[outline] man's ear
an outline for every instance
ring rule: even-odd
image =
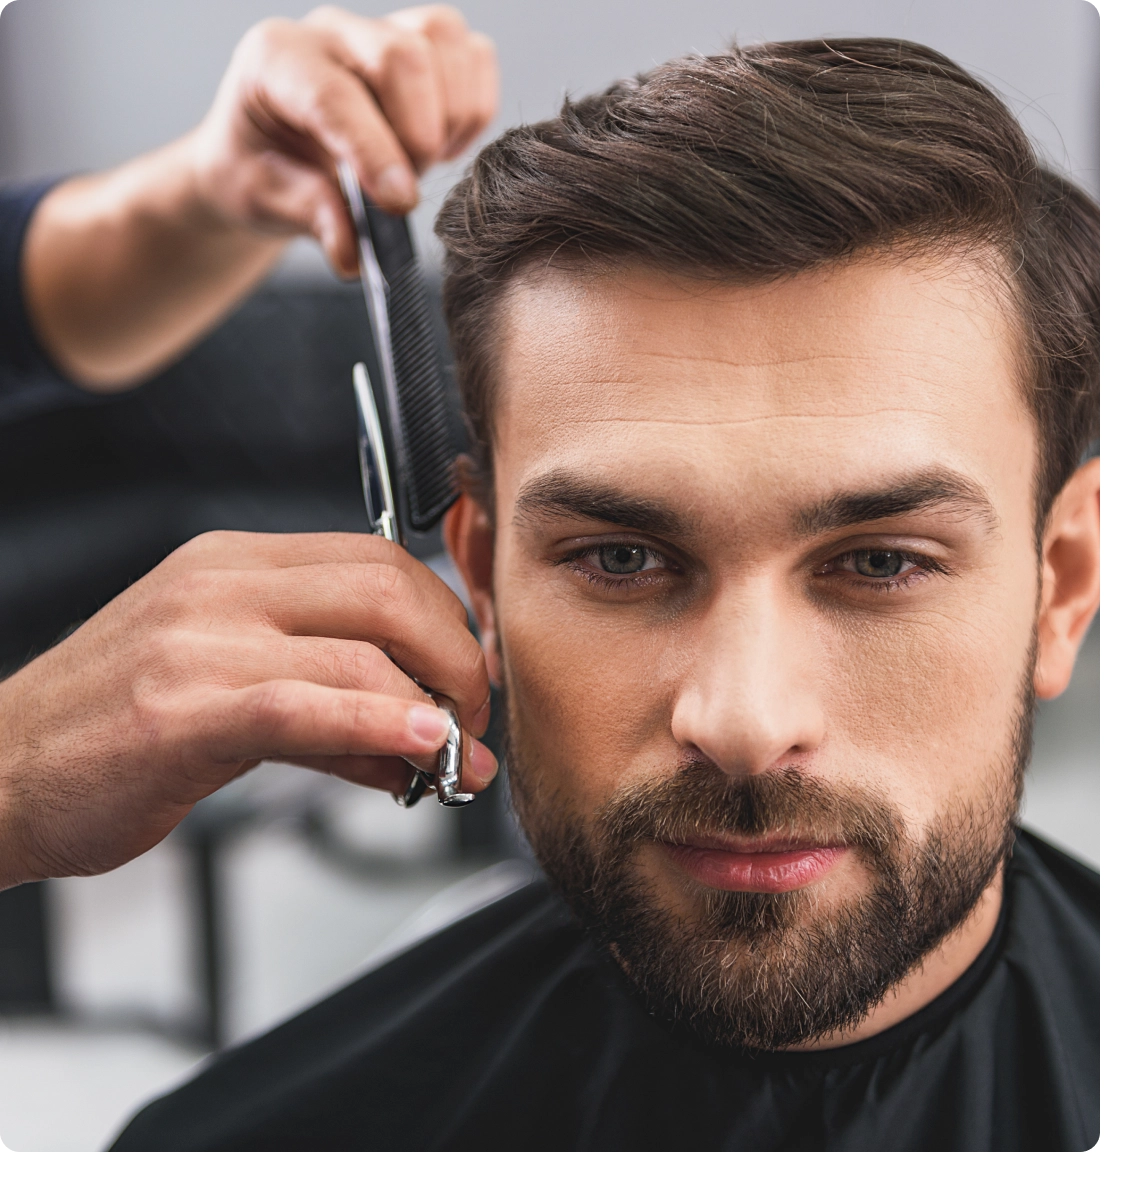
[[[493,573],[494,532],[485,509],[470,496],[463,494],[450,509],[444,520],[443,533],[446,548],[456,565],[466,586],[478,627],[478,635],[485,654],[489,678],[496,687],[502,685],[501,668],[492,583]]]
[[[1042,593],[1038,625],[1039,651],[1035,675],[1035,692],[1040,699],[1050,699],[1062,693],[1068,685],[1080,645],[1099,604],[1099,557],[1100,467],[1098,459],[1093,459],[1075,473],[1056,498],[1047,522],[1042,543]]]

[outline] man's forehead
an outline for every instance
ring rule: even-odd
[[[543,270],[511,290],[503,322],[495,422],[497,483],[524,482],[558,466],[625,467],[708,465],[713,475],[736,480],[751,465],[769,480],[822,464],[848,469],[864,483],[874,462],[899,471],[935,461],[988,483],[987,471],[1002,437],[1021,453],[1011,458],[1021,470],[1031,462],[1036,432],[1020,391],[1016,339],[1006,306],[987,267],[968,261],[897,260],[884,255],[748,287],[652,274],[635,268],[599,275]]]
[[[829,404],[834,393],[850,393],[852,372],[866,382],[860,391],[870,397],[877,391],[866,383],[870,376],[929,383],[936,363],[959,385],[969,382],[983,359],[1015,378],[1015,347],[1007,305],[990,270],[977,262],[878,256],[748,285],[669,275],[634,267],[596,273],[570,268],[540,268],[512,286],[505,300],[499,362],[501,399],[535,392],[546,381],[560,394],[575,379],[570,397],[596,397],[586,387],[592,383],[609,389],[644,377],[661,393],[732,402],[734,394],[786,402],[808,395]],[[681,389],[685,377],[704,379],[704,385]],[[660,398],[649,396],[654,414],[660,413]],[[830,374],[836,381],[827,387],[817,382]]]

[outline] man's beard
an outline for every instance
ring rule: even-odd
[[[686,1025],[711,1044],[742,1049],[784,1049],[855,1028],[892,988],[970,914],[1012,849],[1035,707],[1029,674],[1003,760],[972,792],[972,801],[950,805],[920,839],[911,840],[901,817],[877,793],[861,784],[823,781],[794,769],[742,778],[729,778],[708,762],[694,762],[665,779],[622,786],[586,824],[530,764],[513,725],[507,764],[515,808],[539,862],[595,942],[613,954],[652,1014]],[[871,886],[843,903],[828,903],[814,886],[783,893],[728,892],[697,885],[684,893],[692,915],[671,913],[638,866],[638,853],[656,841],[675,845],[694,835],[744,837],[794,835],[804,847],[849,845],[869,872]]]

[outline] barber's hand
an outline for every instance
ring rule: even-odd
[[[457,156],[493,118],[497,99],[497,71],[492,41],[470,29],[454,7],[435,5],[401,10],[381,19],[361,18],[337,8],[319,8],[301,21],[268,20],[252,28],[239,44],[209,114],[192,135],[198,191],[204,206],[229,223],[272,232],[306,232],[319,239],[331,263],[345,277],[354,276],[358,265],[351,222],[337,183],[336,160],[350,161],[368,195],[390,213],[405,213],[418,202],[416,177],[434,162]]]
[[[346,534],[284,536],[213,532],[186,544],[58,645],[0,684],[0,887],[51,876],[84,875],[110,870],[154,846],[204,797],[266,758],[311,766],[363,784],[401,792],[412,774],[401,758],[433,770],[448,725],[407,673],[453,701],[466,730],[463,787],[478,791],[496,774],[496,759],[468,734],[481,737],[488,720],[489,690],[482,651],[469,632],[463,606],[435,574],[396,545],[378,538]]]

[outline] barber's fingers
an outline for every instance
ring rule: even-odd
[[[335,689],[297,680],[277,680],[250,685],[245,688],[207,694],[193,720],[195,732],[201,735],[206,754],[214,763],[227,764],[263,759],[290,760],[299,758],[398,756],[412,761],[431,758],[446,740],[449,719],[437,707],[361,691]],[[480,789],[486,780],[470,766],[462,778],[469,791]],[[473,745],[479,766],[483,746]]]
[[[433,44],[421,32],[383,20],[366,19],[339,9],[327,7],[315,10],[302,22],[322,32],[326,45],[340,65],[363,79],[389,126],[419,173],[440,157],[447,143],[445,93]],[[371,192],[366,146],[359,143],[354,164],[364,188]]]
[[[414,778],[414,767],[402,759],[359,755],[340,755],[336,756],[290,756],[279,760],[317,770],[360,785],[402,793]],[[496,760],[485,747],[471,738],[463,736],[464,746],[461,786],[473,793],[485,788],[495,776],[497,768]]]
[[[429,5],[399,11],[387,17],[388,24],[423,36],[433,48],[444,99],[445,141],[439,156],[443,159],[452,159],[484,130],[495,114],[498,94],[498,78],[495,49],[491,40],[482,34],[471,31],[460,13],[448,5]]]
[[[318,8],[304,22],[336,36],[336,51],[341,60],[365,79],[390,125],[410,155],[419,173],[438,159],[451,159],[485,128],[495,113],[498,87],[495,51],[489,38],[471,31],[459,11],[447,5],[431,5],[397,11],[381,20],[365,19],[335,7]]]
[[[389,563],[362,564],[331,564],[250,570],[197,568],[171,572],[152,609],[170,624],[171,635],[184,634],[194,641],[200,619],[228,619],[233,625],[286,635],[362,642],[379,649],[411,677],[451,699],[467,730],[483,734],[489,715],[489,686],[483,651],[466,626],[462,607],[444,609],[435,602],[449,592],[420,578],[416,570]]]
[[[404,671],[452,700],[468,728],[477,733],[481,716],[487,716],[489,687],[483,652],[467,628],[451,616],[433,609],[432,600],[407,571],[388,564],[301,567],[297,569],[265,571],[256,578],[254,608],[259,618],[287,634],[367,641],[382,649]]]
[[[307,232],[318,238],[337,273],[351,277],[357,270],[357,252],[349,214],[335,175],[338,160],[351,164],[369,197],[389,213],[404,214],[418,202],[417,175],[436,159],[451,158],[485,127],[496,109],[496,57],[489,39],[471,32],[458,12],[443,5],[403,11],[382,19],[365,19],[335,8],[319,9],[300,22],[277,19],[261,22],[242,39],[197,141],[202,190],[226,216],[271,232]]]
[[[378,648],[370,642],[305,636],[274,636],[270,643],[261,645],[267,649],[257,661],[256,679],[266,680],[288,676],[332,687],[362,690],[380,695],[391,695],[424,704],[432,704],[431,698]]]
[[[402,547],[382,537],[364,533],[258,533],[227,530],[218,530],[198,535],[175,551],[170,561],[182,556],[195,566],[213,568],[239,568],[248,569],[299,566],[334,562],[351,562],[374,560],[405,564],[412,560]]]
[[[292,144],[299,154],[319,157],[321,161],[345,160],[353,165],[369,195],[390,212],[404,213],[418,201],[412,159],[378,104],[360,63],[337,32],[273,21],[260,36],[268,42],[261,54],[262,62],[253,71],[256,83],[249,100],[262,106],[262,126],[292,129],[312,141],[315,151],[307,144]]]
[[[237,628],[261,628],[261,633],[361,642],[379,649],[406,673],[451,699],[467,731],[480,736],[489,722],[489,688],[483,653],[468,629],[466,611],[455,595],[435,574],[400,548],[383,539],[356,535],[300,535],[287,537],[236,533],[215,533],[197,537],[172,555],[130,593],[143,595],[150,580],[157,588],[150,608],[166,625],[164,635],[196,637],[200,615],[211,621],[207,628],[218,634],[234,629],[214,625],[225,618]],[[197,658],[190,651],[172,655],[171,665]],[[281,676],[282,669],[257,668],[256,676]],[[320,561],[321,564],[277,565],[279,561]],[[356,687],[380,688],[366,681]],[[219,668],[212,657],[208,669]],[[340,557],[369,560],[339,561]]]
[[[390,565],[408,574],[434,607],[464,626],[468,617],[461,601],[438,575],[399,545],[381,537],[354,533],[264,534],[228,531],[217,531],[198,535],[175,551],[160,567],[164,575],[174,577],[189,570],[265,570],[319,565],[376,563]]]
[[[496,115],[499,98],[499,75],[495,44],[487,35],[473,32],[468,39],[467,48],[470,70],[475,82],[467,104],[468,112],[463,121],[452,128],[451,140],[444,159],[453,159],[468,147],[485,129]]]
[[[284,635],[266,627],[226,631],[216,628],[207,630],[182,630],[165,633],[161,638],[165,666],[155,672],[171,687],[188,675],[194,679],[226,688],[242,688],[254,683],[287,679],[307,681],[329,687],[359,690],[431,705],[431,698],[377,647],[369,642],[321,637]]]
[[[340,756],[388,756],[430,760],[441,747],[448,733],[448,718],[435,706],[363,691],[336,689],[299,680],[275,680],[255,683],[242,688],[210,693],[192,719],[196,731],[202,735],[211,759],[224,764],[250,760]]]
[[[435,712],[432,698],[371,643],[310,636],[289,636],[268,630],[228,632],[215,628],[202,631],[171,631],[162,636],[163,667],[148,666],[146,682],[162,681],[178,696],[177,689],[185,676],[222,694],[268,684],[300,682],[326,688],[362,692],[381,702],[390,699],[427,706],[440,725],[429,751],[420,754],[410,745],[385,749],[380,757],[397,755],[428,771],[436,767],[436,752],[446,737],[445,713]],[[462,732],[468,760],[463,774],[470,790],[483,786],[495,771],[495,758],[484,747],[473,743],[471,732]],[[387,779],[384,764],[373,762],[367,769],[368,779],[356,779],[357,769],[347,770],[345,778],[395,789],[377,778]],[[344,774],[343,764],[328,767],[317,763],[315,768]],[[266,750],[260,757],[284,757]],[[341,754],[321,754],[321,758],[340,758]]]
[[[357,254],[348,211],[336,178],[336,160],[351,162],[370,197],[391,213],[404,213],[417,203],[418,193],[413,161],[381,110],[369,86],[333,33],[287,21],[271,20],[254,27],[240,45],[208,121],[208,170],[216,174],[217,201],[253,224],[311,234],[319,239],[331,264],[343,277],[356,274]]]
[[[335,688],[356,689],[382,695],[391,695],[424,704],[432,704],[432,698],[371,642],[314,637],[272,634],[265,637],[242,636],[229,640],[219,638],[213,641],[212,663],[218,669],[224,660],[238,669],[244,682],[284,679],[299,679]],[[458,710],[467,742],[473,734],[482,735],[488,722],[488,712],[471,714]],[[433,759],[421,764],[424,769],[433,769]]]
[[[191,669],[201,678],[233,688],[279,680],[298,680],[331,688],[365,691],[381,697],[390,696],[424,705],[433,705],[433,699],[372,643],[307,636],[291,636],[268,632],[255,634],[199,633],[189,636]],[[463,737],[468,743],[473,732],[482,733],[488,716],[472,725],[472,717],[463,718]],[[417,763],[424,769],[432,770],[436,761],[432,756]],[[172,660],[177,672],[188,666],[185,660]]]

